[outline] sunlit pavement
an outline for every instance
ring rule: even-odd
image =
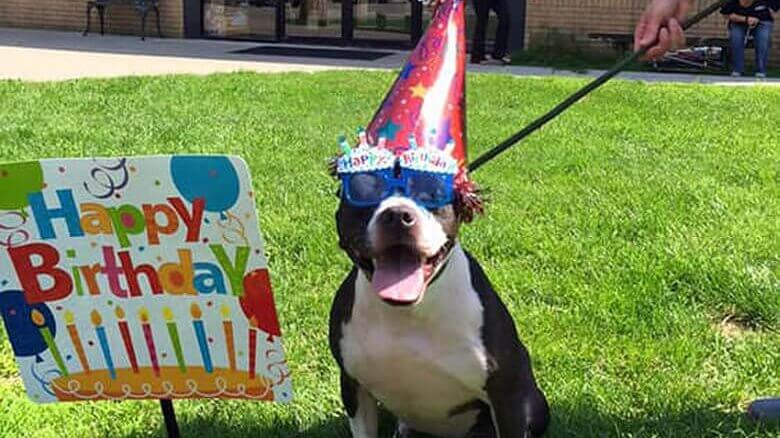
[[[147,38],[144,42],[138,36],[125,36],[92,34],[84,36],[77,32],[50,31],[10,28],[0,28],[0,79],[15,79],[35,81],[64,80],[82,78],[113,77],[133,75],[188,74],[206,74],[239,71],[274,72],[311,72],[339,69],[399,69],[408,52],[375,49],[390,54],[373,61],[261,55],[234,53],[239,50],[265,45],[269,43],[189,39]],[[706,75],[644,72],[622,73],[619,78],[652,82],[701,83],[736,86],[780,85],[780,79],[757,80],[751,77],[739,78]],[[556,76],[575,77],[594,77],[602,72],[597,70],[577,72],[538,67],[486,65],[469,65],[469,71],[536,77]]]

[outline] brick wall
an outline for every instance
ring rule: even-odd
[[[0,26],[83,31],[85,25],[86,0],[0,0]],[[133,4],[126,1],[112,5],[107,8],[105,16],[105,29],[107,33],[124,34],[140,34],[140,19],[135,10]],[[183,0],[160,0],[159,4],[162,35],[166,37],[183,37]],[[155,16],[152,11],[147,18],[147,35],[156,35]],[[99,21],[97,10],[92,11],[92,31],[99,32]]]
[[[602,43],[595,42],[587,38],[588,33],[620,33],[631,34],[638,19],[649,0],[527,0],[526,31],[526,47],[535,47],[556,44],[576,44],[581,47],[586,46],[605,49],[610,47]],[[726,37],[727,33],[725,19],[717,13],[700,23],[687,33],[688,36],[703,37]],[[769,63],[780,67],[780,26],[778,26],[773,35],[773,44]],[[714,0],[693,0],[692,14],[708,6]]]

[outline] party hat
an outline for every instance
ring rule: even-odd
[[[415,48],[367,129],[368,142],[376,146],[382,137],[386,148],[398,155],[419,145],[448,152],[462,169],[466,163],[465,103],[465,63],[466,55],[464,9],[466,0],[445,0],[437,9],[428,29]]]
[[[465,80],[466,67],[465,22],[465,0],[445,0],[437,8],[428,29],[410,55],[398,77],[366,130],[359,130],[359,144],[353,149],[344,137],[340,139],[342,154],[331,163],[331,172],[340,175],[363,172],[384,171],[392,168],[398,163],[401,167],[426,172],[454,175],[455,203],[456,210],[463,221],[469,222],[476,213],[482,213],[483,207],[478,188],[468,178],[466,161]]]

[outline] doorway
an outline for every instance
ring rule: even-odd
[[[414,27],[419,25],[419,17],[414,17],[416,9],[409,0],[354,0],[353,5],[353,28],[354,38],[358,40],[412,43],[412,36],[415,31]],[[418,0],[413,1],[419,4]]]
[[[326,43],[344,45],[362,45],[410,48],[421,36],[423,24],[423,7],[418,0],[202,0],[202,36],[218,38],[299,43]]]
[[[243,39],[263,41],[276,40],[279,36],[277,32],[278,26],[277,20],[278,8],[276,0],[202,0],[202,35],[208,37],[231,39]]]
[[[339,39],[342,35],[342,0],[285,0],[284,5],[284,29],[282,34],[287,37],[306,39]]]

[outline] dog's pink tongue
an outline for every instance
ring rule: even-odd
[[[390,250],[375,260],[375,269],[373,275],[372,284],[375,291],[382,299],[398,303],[406,304],[415,303],[424,291],[424,273],[422,264],[417,256],[410,251],[404,250]]]

